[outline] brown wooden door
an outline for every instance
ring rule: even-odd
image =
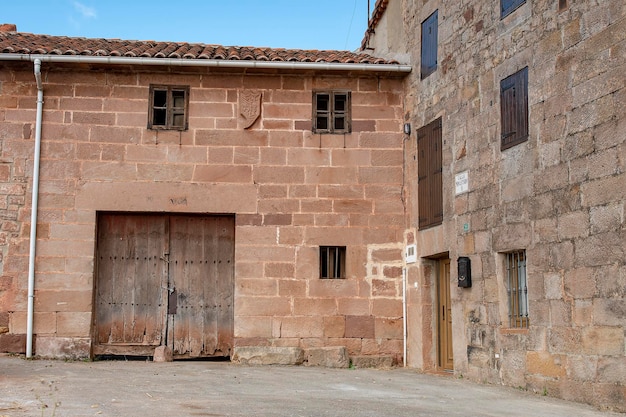
[[[450,287],[450,259],[443,259],[439,261],[439,269],[437,291],[438,289],[438,338],[438,366],[440,369],[450,371],[454,369],[453,364],[452,326]]]
[[[230,217],[177,217],[171,217],[170,230],[170,287],[173,291],[168,316],[168,337],[167,344],[172,348],[175,355],[192,357],[209,356],[229,356],[232,345],[233,325],[233,291],[234,219]]]
[[[134,214],[100,214],[98,226],[96,294],[95,301],[94,354],[151,355],[156,346],[167,344],[178,357],[229,356],[233,338],[234,220],[233,216],[198,216]]]

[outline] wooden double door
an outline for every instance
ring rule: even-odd
[[[233,338],[234,249],[234,216],[210,216],[102,213],[98,217],[97,249],[96,254],[95,312],[93,355],[152,355],[156,346],[168,345],[176,358],[230,356]]]

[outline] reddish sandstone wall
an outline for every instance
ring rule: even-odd
[[[235,345],[308,346],[346,345],[351,354],[391,354],[400,357],[402,348],[401,272],[405,206],[402,199],[403,169],[402,80],[373,77],[222,73],[123,72],[115,70],[43,66],[45,92],[37,252],[35,314],[36,354],[46,356],[85,356],[89,354],[92,313],[96,212],[105,210],[186,213],[236,213],[235,318]],[[1,91],[0,124],[1,145],[0,180],[2,269],[0,283],[0,348],[12,351],[26,332],[26,306],[28,243],[36,89],[31,67],[5,66],[0,72]],[[190,85],[189,130],[183,132],[147,130],[149,84]],[[337,88],[352,90],[353,133],[345,135],[319,135],[311,133],[312,89]],[[319,280],[318,245],[347,245],[348,268],[346,280]],[[250,129],[244,129],[239,107],[240,93],[246,89],[262,92],[261,116]]]

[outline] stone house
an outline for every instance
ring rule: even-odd
[[[230,356],[237,347],[304,349],[341,345],[352,356],[382,356],[397,361],[402,359],[403,321],[401,290],[405,223],[403,192],[403,78],[411,67],[357,53],[244,48],[168,43],[83,39],[27,34],[10,27],[0,34],[1,231],[0,350],[54,357],[86,357],[111,354],[152,355],[156,346],[170,346],[176,358]]]
[[[264,348],[268,355],[281,348],[345,347],[351,358],[384,356],[422,371],[449,373],[482,382],[501,384],[626,412],[626,261],[626,77],[626,3],[608,0],[601,6],[582,1],[507,0],[466,2],[378,0],[359,53],[273,50],[61,38],[10,32],[0,34],[0,110],[2,209],[2,264],[0,294],[0,348],[17,352],[26,345],[31,199],[37,92],[32,61],[40,57],[44,95],[34,311],[35,353],[46,356],[76,356],[133,351],[146,354],[159,345],[169,345],[181,357],[229,354],[243,347]],[[189,302],[190,294],[211,292],[194,281],[195,262],[217,265],[200,273],[227,278],[233,289]],[[147,282],[115,281],[114,276],[151,276]],[[151,246],[141,262],[131,248]],[[139,236],[141,245],[127,243],[127,236]],[[133,289],[154,288],[150,297]]]
[[[608,408],[626,411],[626,300],[626,229],[624,205],[626,192],[626,2],[615,0],[596,2],[575,1],[509,0],[464,2],[379,0],[361,49],[368,54],[413,64],[413,72],[405,78],[405,121],[413,126],[405,157],[406,196],[409,202],[407,235],[416,236],[415,263],[407,263],[408,365],[423,370],[448,370],[472,380],[503,384]]]

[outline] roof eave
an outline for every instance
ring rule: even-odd
[[[0,54],[0,61],[29,61],[33,62],[38,58],[41,62],[77,64],[128,65],[162,66],[181,67],[201,67],[243,69],[259,69],[328,71],[348,71],[406,73],[411,72],[411,65],[398,64],[339,63],[329,62],[268,61],[248,60],[232,60],[169,58],[126,57],[104,56],[62,55],[32,54],[6,54]]]

